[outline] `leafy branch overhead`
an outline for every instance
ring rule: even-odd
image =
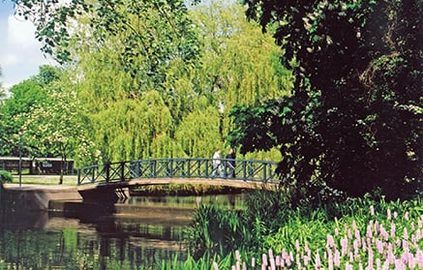
[[[65,3],[58,1],[14,0],[17,7],[17,14],[34,22],[37,28],[36,37],[45,44],[42,49],[45,53],[50,54],[61,63],[66,63],[76,59],[78,53],[74,43],[82,45],[81,40],[86,39],[90,40],[91,44],[90,50],[107,45],[110,39],[123,31],[127,31],[127,35],[120,38],[120,42],[124,45],[119,53],[121,62],[124,66],[125,70],[130,71],[132,76],[141,80],[145,76],[152,77],[152,82],[146,80],[147,86],[164,82],[163,72],[174,60],[181,59],[188,63],[197,57],[198,51],[197,38],[191,21],[187,15],[187,8],[184,1],[164,1],[160,0],[138,1],[117,0],[109,1],[99,1],[94,4],[88,1],[78,0],[72,0]]]

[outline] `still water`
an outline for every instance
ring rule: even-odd
[[[170,260],[176,256],[182,261],[188,254],[183,242],[184,229],[189,225],[195,208],[202,204],[217,204],[231,208],[242,208],[243,194],[237,195],[213,195],[198,197],[132,197],[127,202],[116,205],[116,212],[112,215],[98,215],[94,212],[73,214],[72,216],[55,213],[40,212],[30,213],[20,211],[10,212],[0,211],[0,269],[138,269],[142,268],[153,269],[164,260]]]

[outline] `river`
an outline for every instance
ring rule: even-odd
[[[50,212],[0,211],[0,269],[129,269],[152,268],[159,265],[162,261],[171,259],[176,256],[180,261],[187,257],[187,251],[183,241],[184,230],[190,223],[195,208],[202,204],[216,204],[227,207],[242,208],[243,194],[237,195],[211,195],[198,197],[131,197],[126,202],[115,205],[117,210],[113,215],[99,215],[94,212],[86,212],[69,215],[61,213]]]

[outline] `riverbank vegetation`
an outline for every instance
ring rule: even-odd
[[[244,263],[250,269],[262,269],[262,263],[271,269],[286,269],[290,268],[301,269],[359,269],[363,268],[384,269],[420,269],[423,264],[423,211],[421,199],[388,202],[384,200],[367,199],[351,199],[341,203],[328,204],[315,210],[308,208],[272,208],[267,211],[257,212],[254,206],[235,212],[210,206],[200,209],[196,216],[191,235],[195,249],[203,254],[226,254],[221,257],[204,256],[209,259],[208,264],[201,259],[192,269],[228,269],[239,264],[242,268]],[[252,197],[257,202],[257,194]],[[273,197],[269,193],[265,197]]]

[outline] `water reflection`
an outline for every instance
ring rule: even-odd
[[[228,197],[220,196],[191,197],[131,198],[125,203],[115,205],[116,212],[112,215],[98,215],[92,211],[69,215],[41,212],[34,212],[30,213],[19,211],[11,212],[4,209],[0,212],[0,269],[127,269],[152,268],[164,260],[169,260],[175,256],[182,260],[188,255],[182,241],[184,228],[189,224],[194,208],[201,203],[217,203],[231,207],[242,207],[242,195]]]

